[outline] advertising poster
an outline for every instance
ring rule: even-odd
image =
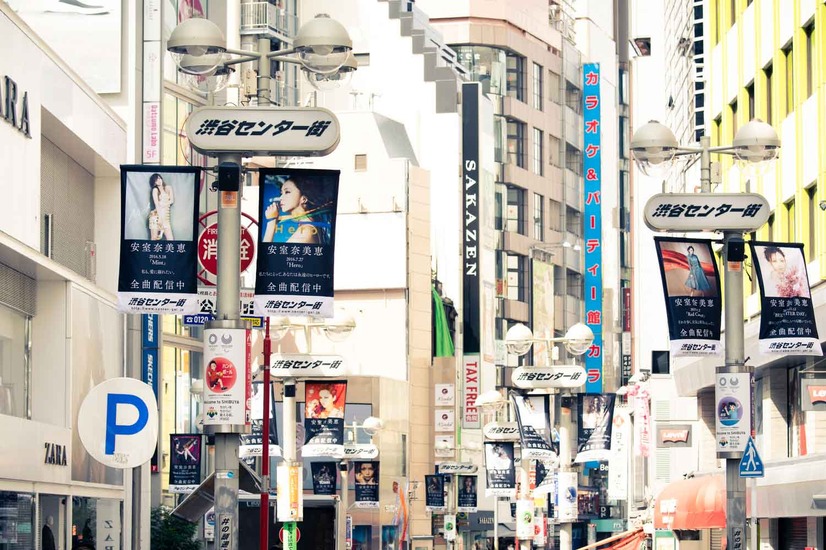
[[[199,486],[201,479],[201,434],[170,434],[170,447],[172,451],[170,458],[169,481],[169,490],[173,493],[188,493],[193,491]]]
[[[339,178],[339,171],[278,168],[259,171],[259,226],[255,306],[257,315],[272,316],[294,315],[333,318],[333,273],[336,215]]]
[[[433,511],[442,512],[446,510],[444,486],[444,476],[437,474],[425,476],[425,496],[426,500],[425,507],[427,511]]]
[[[262,456],[263,448],[263,427],[264,391],[262,382],[252,382],[251,387],[251,434],[240,434],[239,458],[243,460],[250,465],[254,464],[254,458]],[[271,387],[269,423],[269,456],[281,456],[281,451],[279,445],[275,413],[275,398],[274,387]]]
[[[552,493],[554,489],[554,479],[553,475],[554,469],[554,464],[551,462],[537,460],[535,464],[535,487],[533,491],[535,495],[540,495],[544,493]]]
[[[721,333],[722,296],[718,269],[710,240],[698,240],[678,238],[655,237],[663,288],[665,297],[672,357],[718,355],[722,353]]]
[[[629,448],[632,431],[632,424],[630,416],[626,410],[617,410],[614,415],[610,455],[607,490],[609,499],[614,500],[626,500],[628,496],[627,490],[629,481],[628,475],[629,469]]]
[[[379,461],[354,461],[354,468],[355,492],[355,506],[358,508],[379,508]]]
[[[532,539],[534,535],[534,504],[533,500],[520,499],[516,503],[516,537],[520,539]]]
[[[453,433],[455,430],[455,411],[452,409],[436,409],[434,412],[434,426],[436,432],[448,432]]]
[[[206,368],[204,386],[204,425],[242,425],[251,423],[251,412],[249,406],[251,395],[250,353],[251,347],[250,332],[244,329],[204,329],[204,361]]]
[[[578,448],[575,462],[580,463],[592,461],[606,461],[610,459],[611,439],[612,434],[615,394],[578,394],[577,398],[578,402]]]
[[[457,527],[456,522],[456,518],[455,514],[444,514],[444,537],[446,541],[452,541],[456,539]]]
[[[311,467],[313,494],[318,495],[332,495],[336,494],[336,481],[337,463],[333,461],[326,461],[322,462],[312,462]]]
[[[742,453],[745,449],[750,436],[752,423],[751,414],[751,375],[747,373],[730,373],[718,372],[716,376],[715,393],[716,410],[715,408],[716,422],[717,453]]]
[[[535,396],[521,395],[514,392],[511,395],[519,427],[522,453],[522,459],[549,459],[556,456],[550,440],[550,428],[548,412],[548,401],[547,396]]]
[[[578,485],[577,472],[563,471],[558,473],[558,489],[556,505],[557,518],[561,522],[569,522],[576,521],[578,509]]]
[[[485,464],[487,479],[487,496],[501,496],[510,497],[515,496],[516,486],[516,479],[514,461],[514,442],[485,442]]]
[[[347,381],[341,381],[329,382],[325,381],[305,381],[305,443],[302,450],[303,456],[313,457],[318,456],[338,458],[344,458],[344,417],[346,398]]]
[[[196,232],[198,212],[198,195],[201,168],[170,166],[121,165],[121,240],[118,285],[118,298],[119,310],[125,313],[189,314],[198,312],[197,281],[197,255]]]
[[[455,388],[454,384],[435,384],[435,406],[454,406],[455,392]]]
[[[752,256],[761,292],[761,310],[759,336],[759,349],[761,353],[768,354],[821,356],[822,352],[819,340],[802,244],[795,243],[750,242]]]
[[[457,511],[462,512],[476,512],[478,499],[477,492],[477,475],[458,475]]]

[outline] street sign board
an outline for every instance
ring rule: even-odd
[[[525,389],[540,388],[574,388],[579,387],[585,383],[586,376],[584,368],[576,365],[555,365],[550,367],[520,367],[515,369],[512,374],[511,379],[512,383],[517,387]]]
[[[477,472],[478,468],[477,464],[457,462],[443,462],[438,464],[438,472],[441,474],[472,474]]]
[[[272,376],[281,378],[330,377],[340,377],[346,375],[346,370],[343,357],[336,355],[287,354],[276,354],[270,370]]]
[[[755,445],[753,439],[749,437],[747,444],[739,465],[739,477],[749,478],[764,477],[765,473],[763,462],[758,453]]]
[[[367,460],[376,458],[379,454],[378,448],[373,444],[346,444],[344,447],[344,455],[346,459],[357,460]]]
[[[518,441],[520,438],[520,434],[517,422],[492,422],[487,424],[483,428],[483,434],[486,439],[498,441]]]
[[[202,107],[192,111],[185,124],[186,134],[193,148],[206,155],[215,155],[221,153],[239,153],[245,156],[270,155],[324,156],[336,149],[340,139],[340,128],[338,120],[331,111],[321,108],[231,107]]]
[[[759,194],[751,193],[665,193],[652,196],[647,202],[644,209],[644,219],[647,226],[655,231],[677,231],[681,232],[737,230],[745,232],[756,230],[765,224],[770,214],[770,207],[766,198]]]

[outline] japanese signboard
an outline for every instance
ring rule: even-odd
[[[189,493],[193,491],[199,486],[201,479],[201,434],[170,434],[170,448],[172,452],[170,458],[169,481],[169,491],[173,493]]]
[[[318,495],[334,495],[336,492],[337,463],[332,461],[323,461],[321,462],[312,462],[311,466],[313,494]],[[343,487],[346,480],[344,480]]]
[[[454,406],[454,402],[455,388],[454,384],[435,384],[435,406]]]
[[[433,475],[425,475],[425,509],[429,511],[443,512],[446,510],[444,484],[444,476],[437,474]]]
[[[251,399],[251,434],[240,434],[239,457],[250,465],[254,465],[254,458],[262,456],[263,450],[264,383],[260,382],[253,382],[251,386],[252,390]],[[269,418],[269,456],[281,456],[275,419],[274,386],[271,390]]]
[[[611,441],[615,398],[615,394],[578,394],[577,398],[578,410],[578,448],[575,462],[580,463],[592,461],[607,461],[610,457]]]
[[[602,228],[601,193],[602,176],[601,157],[601,115],[600,106],[601,96],[600,87],[601,83],[600,64],[586,62],[583,66],[583,108],[584,138],[583,161],[584,185],[583,184],[584,256],[585,271],[584,275],[585,323],[593,332],[594,338],[592,346],[585,354],[585,366],[588,376],[585,382],[585,392],[598,393],[602,391],[603,384],[602,377]]]
[[[802,244],[794,243],[750,242],[752,256],[761,290],[761,309],[759,339],[761,353],[776,355],[803,355],[818,356],[822,355]]]
[[[448,432],[453,433],[455,430],[455,413],[453,409],[436,409],[434,412],[434,431],[439,432]]]
[[[278,521],[290,523],[303,520],[303,470],[301,462],[282,462],[278,464],[276,472],[276,478],[277,504],[276,508]]]
[[[689,194],[667,193],[654,195],[646,203],[644,211],[644,220],[647,226],[655,231],[711,231],[728,230],[753,231],[765,224],[769,217],[771,209],[766,198],[759,194],[745,193],[709,193]]]
[[[463,393],[461,406],[462,414],[462,424],[464,428],[480,428],[480,415],[479,410],[476,406],[476,400],[480,392],[480,357],[478,354],[470,356],[464,355],[463,382]]]
[[[458,475],[458,482],[457,507],[458,512],[477,512],[477,475]]]
[[[479,166],[480,158],[480,132],[479,117],[480,83],[463,83],[462,88],[462,159],[463,219],[464,223],[463,240],[463,323],[464,330],[463,339],[463,349],[466,354],[477,357],[481,350],[481,326],[480,241],[480,218],[479,191],[480,171]]]
[[[548,401],[547,396],[535,396],[521,395],[514,392],[511,396],[520,432],[522,459],[544,459],[553,458],[556,454],[551,444],[550,435],[550,425],[548,413]]]
[[[744,451],[751,433],[752,420],[751,413],[752,376],[748,373],[736,373],[718,372],[716,376],[715,392],[716,410],[716,433],[718,458],[724,458],[733,453],[738,455]]]
[[[629,448],[632,436],[632,424],[630,414],[624,409],[617,408],[614,414],[609,464],[607,491],[609,500],[626,500],[628,496],[629,472]]]
[[[349,443],[344,446],[344,455],[346,459],[362,459],[360,460],[372,459],[378,457],[379,453],[378,447],[372,444],[363,444]]]
[[[205,329],[204,334],[204,362],[207,366],[205,374],[203,407],[205,412],[204,425],[248,425],[251,421],[250,401],[251,395],[251,380],[250,363],[251,339],[249,331],[242,329]]]
[[[518,367],[512,372],[511,380],[516,387],[528,389],[537,388],[576,388],[582,386],[586,381],[585,371],[582,367],[575,365],[555,365],[550,367],[534,368]]]
[[[276,354],[271,367],[271,375],[275,377],[295,378],[300,377],[341,377],[346,375],[346,371],[343,357],[336,355],[283,354]]]
[[[487,424],[483,428],[484,438],[497,441],[515,441],[519,440],[520,434],[519,428],[517,422],[492,422]]]
[[[438,464],[438,472],[441,474],[467,474],[476,473],[479,467],[475,464],[467,462],[442,462]]]
[[[487,479],[487,486],[486,495],[491,496],[498,496],[513,497],[516,493],[516,478],[514,462],[514,442],[485,442],[485,463]]]
[[[698,240],[675,238],[655,237],[667,313],[672,356],[695,356],[718,355],[722,352],[721,335],[722,297],[719,274],[710,240]]]
[[[201,107],[193,111],[186,120],[185,130],[193,149],[205,154],[228,153],[240,153],[246,156],[265,155],[285,155],[316,156],[327,155],[337,147],[340,137],[339,121],[330,110],[319,108],[285,109],[274,107]]]
[[[577,520],[578,508],[578,475],[576,471],[560,471],[557,475],[557,483],[558,489],[556,493],[556,502],[555,511],[557,518],[560,522],[569,522]]]
[[[260,191],[259,215],[260,223],[255,291],[256,313],[267,316],[281,316],[285,315],[327,317],[333,317],[333,282],[336,215],[339,175],[339,171],[290,169],[261,169],[259,185]]]
[[[344,457],[344,420],[347,381],[326,382],[322,381],[306,381],[305,386],[305,442],[302,452],[304,456],[319,456],[340,458]]]
[[[196,279],[197,257],[195,238],[197,221],[200,168],[169,166],[132,166],[122,165],[121,170],[121,240],[118,286],[119,310],[126,313],[184,314],[198,312]]]
[[[379,467],[380,463],[377,461],[355,461],[354,466],[355,494],[355,506],[358,508],[373,508],[375,509],[379,507]]]
[[[190,315],[183,315],[183,323],[188,326],[199,326],[203,325],[207,322],[216,318],[217,300],[217,289],[214,287],[208,287],[200,286],[198,289],[198,313]],[[240,291],[240,297],[239,309],[241,313],[241,320],[249,322],[251,328],[259,329],[263,328],[263,317],[254,316],[254,290],[242,288]]]

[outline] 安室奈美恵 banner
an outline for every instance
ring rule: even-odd
[[[170,434],[170,447],[172,451],[170,455],[169,482],[169,491],[175,493],[188,493],[193,491],[199,486],[201,479],[201,434]]]
[[[379,461],[354,461],[355,501],[355,507],[360,508],[379,508]]]
[[[302,450],[303,456],[314,457],[323,457],[344,458],[344,422],[347,381],[313,381],[307,380],[305,384],[305,443]]]
[[[615,394],[578,394],[578,447],[575,462],[580,463],[594,461],[606,461],[610,459],[610,454],[615,398]]]
[[[477,489],[477,475],[458,475],[457,512],[476,512],[478,500]]]
[[[485,442],[485,464],[487,479],[486,495],[491,496],[499,496],[514,497],[516,493],[516,480],[514,460],[514,442]]]
[[[663,288],[665,296],[672,356],[695,356],[718,355],[722,352],[721,333],[722,298],[719,274],[710,240],[661,237],[655,237]]]
[[[165,314],[185,314],[198,312],[197,281],[197,256],[196,233],[201,169],[195,167],[122,165],[121,170],[121,242],[118,287],[119,310],[126,313]]]
[[[551,433],[548,412],[548,401],[547,396],[541,395],[534,396],[524,395],[512,392],[511,397],[515,410],[520,433],[521,446],[523,459],[550,459],[556,456],[550,440]]]
[[[339,178],[340,171],[279,168],[260,170],[259,175],[259,226],[255,306],[258,316],[283,315],[333,317],[333,286],[335,233]]]
[[[791,355],[823,355],[819,340],[802,244],[796,243],[750,242],[752,257],[761,292],[761,310],[759,336],[759,348],[761,353]]]
[[[446,511],[446,507],[444,489],[444,477],[438,473],[431,475],[425,475],[425,510],[430,511],[442,512]]]
[[[321,462],[311,462],[311,472],[312,478],[313,494],[318,495],[334,495],[336,492],[336,480],[338,463],[331,461],[323,461]],[[342,485],[345,491],[347,480],[345,475]]]

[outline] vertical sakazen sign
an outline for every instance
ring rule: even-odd
[[[198,312],[197,285],[197,251],[195,239],[197,231],[198,199],[201,169],[192,167],[123,165],[121,169],[121,240],[118,286],[119,311],[127,313],[164,314],[185,314]]]
[[[336,215],[340,171],[279,168],[259,171],[259,228],[255,304],[256,314],[267,316],[291,315],[333,318],[333,274]]]
[[[462,428],[477,428],[481,427],[479,413],[474,404],[479,392],[479,379],[481,343],[480,263],[479,258],[480,246],[479,171],[479,132],[480,85],[476,83],[464,83],[462,87],[462,178],[463,200],[463,256],[462,260],[463,274],[463,393],[461,406],[462,416]]]
[[[583,151],[584,197],[584,227],[583,231],[585,268],[584,285],[585,324],[593,331],[594,337],[592,347],[585,354],[585,365],[587,376],[585,386],[585,393],[601,393],[603,389],[602,370],[602,246],[601,182],[602,172],[601,164],[600,65],[595,63],[585,63],[583,69],[583,95],[584,147]]]
[[[802,243],[751,242],[752,256],[761,292],[761,313],[759,335],[759,348],[761,353],[768,354],[821,356],[822,352],[819,339]]]

